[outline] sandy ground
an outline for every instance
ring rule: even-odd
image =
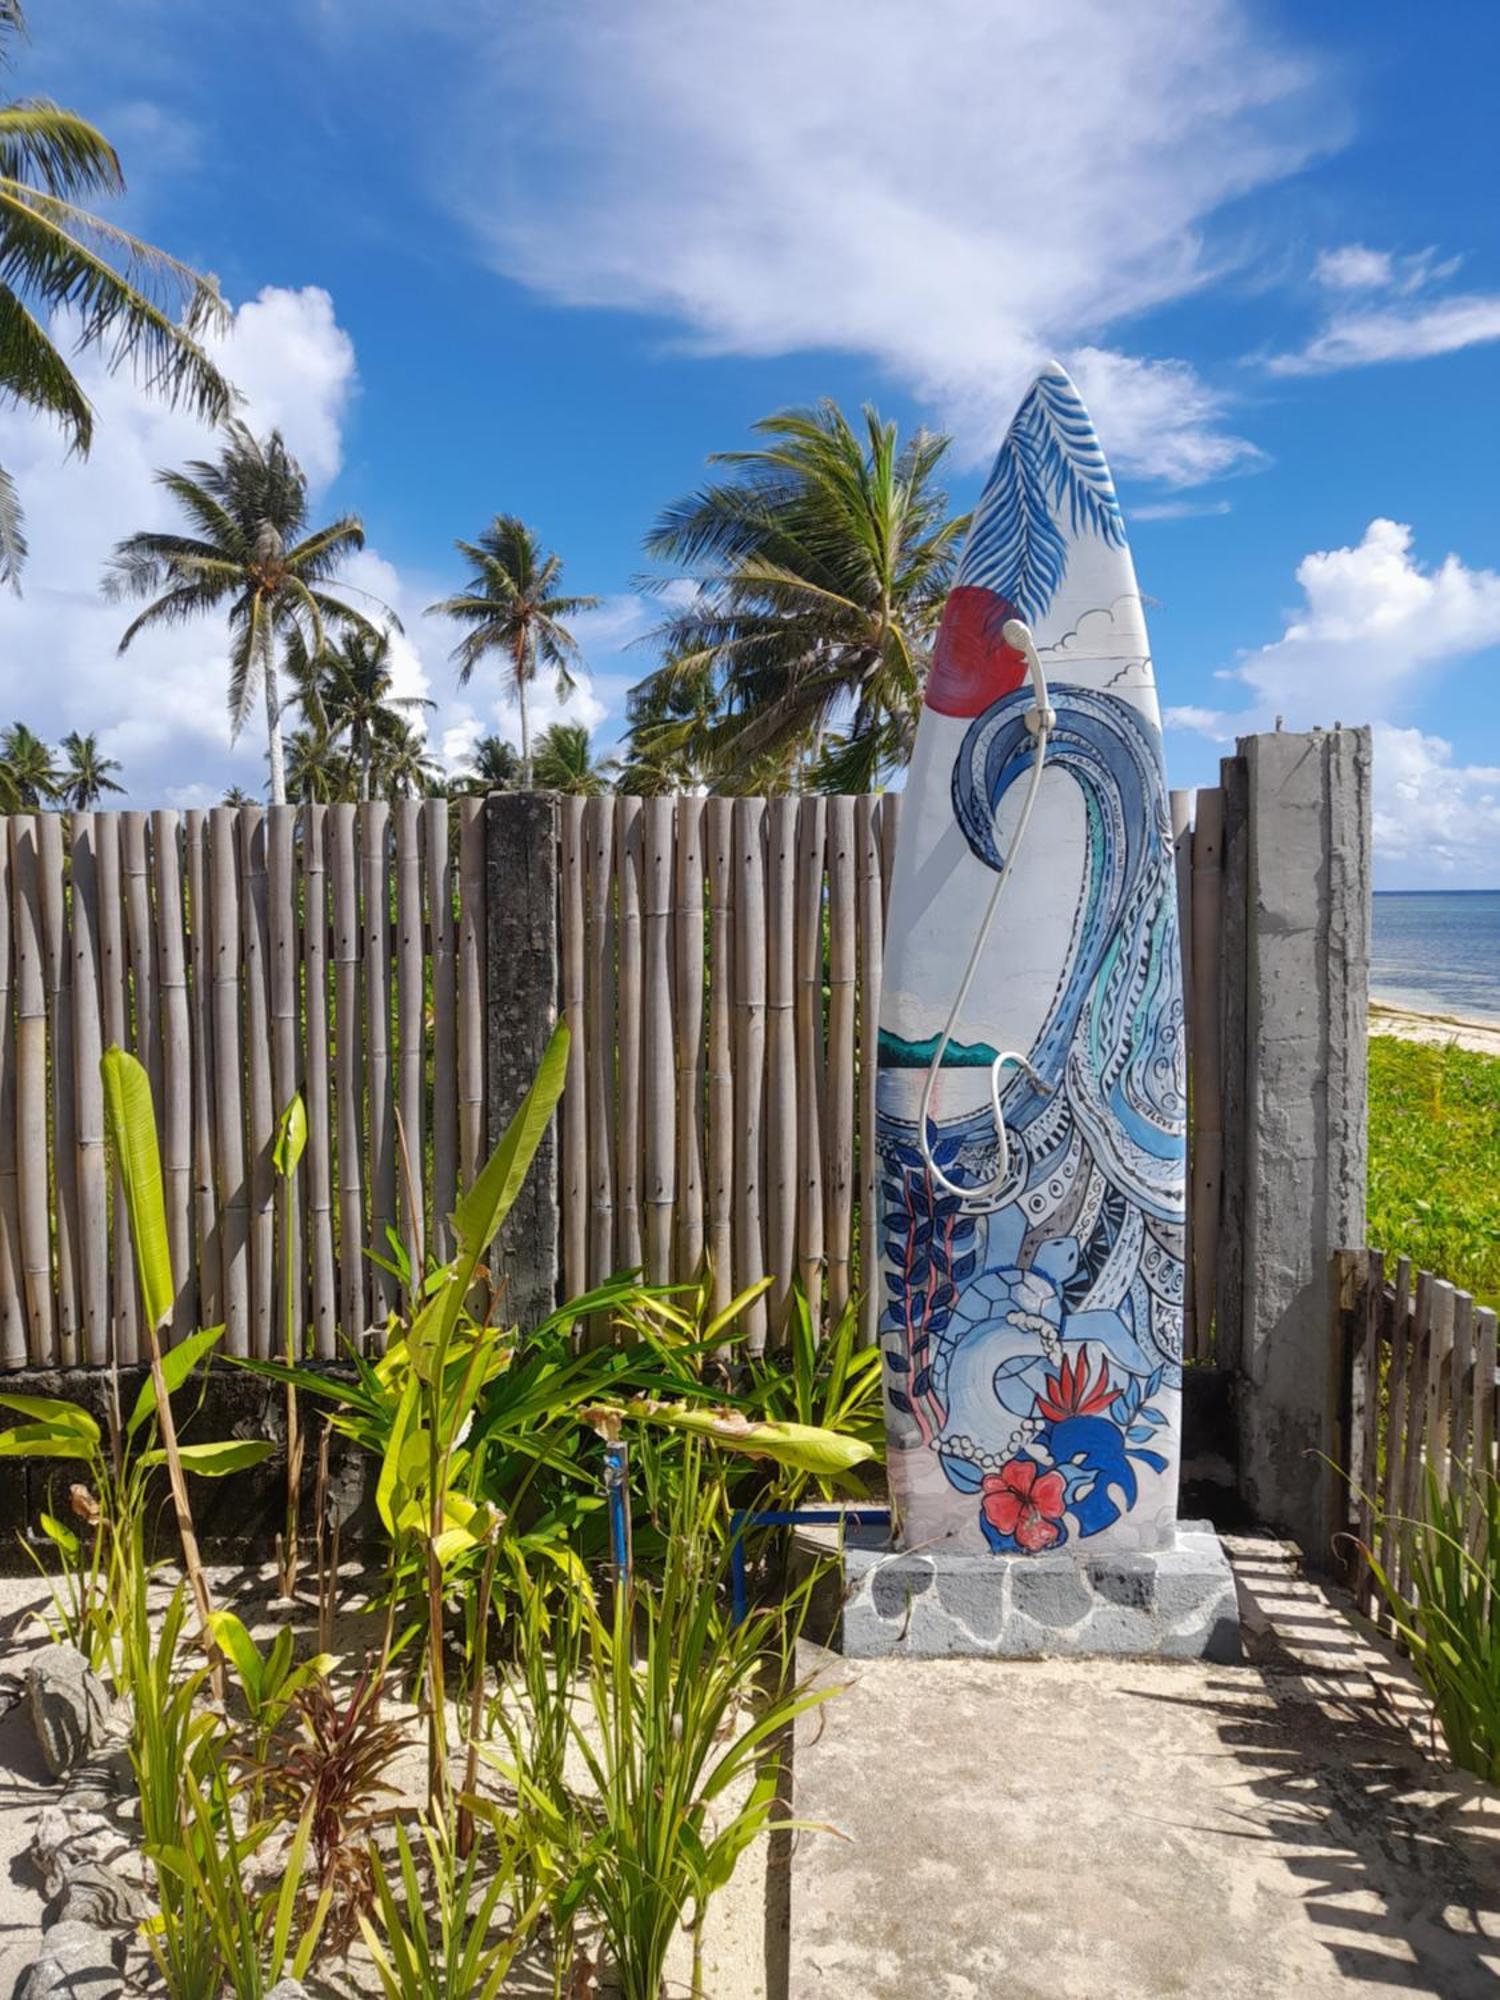
[[[1233,1545],[1251,1658],[1239,1669],[1147,1662],[884,1662],[859,1665],[848,1693],[804,1721],[797,1751],[795,1812],[843,1835],[800,1833],[793,1863],[789,2000],[1126,2000],[1421,1995],[1463,2000],[1500,1991],[1500,1792],[1445,1772],[1427,1756],[1421,1706],[1404,1674],[1360,1638],[1337,1607],[1299,1576],[1282,1544],[1245,1538]],[[825,1656],[825,1670],[847,1679],[851,1670]]]
[[[1500,1056],[1500,1022],[1480,1018],[1415,1011],[1372,1000],[1369,1009],[1369,1027],[1372,1035],[1389,1035],[1408,1041],[1434,1046],[1454,1046],[1477,1053]]]

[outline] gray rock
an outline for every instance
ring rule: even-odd
[[[107,1931],[132,1930],[148,1916],[150,1905],[139,1889],[101,1861],[65,1862],[62,1885],[44,1909],[42,1924],[45,1934],[62,1922],[77,1922]]]
[[[307,1989],[295,1979],[287,1978],[280,1981],[266,1996],[266,2000],[308,2000]]]
[[[91,1671],[84,1656],[72,1646],[55,1643],[40,1649],[26,1665],[26,1688],[33,1724],[47,1767],[54,1777],[61,1777],[103,1739],[111,1711],[110,1697],[104,1685]]]
[[[119,1961],[123,1958],[123,1942],[80,1922],[66,1921],[47,1932],[42,1953],[20,1973],[13,1988],[12,2000],[116,2000],[125,1990]]]

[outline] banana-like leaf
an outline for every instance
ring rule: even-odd
[[[175,1294],[165,1214],[162,1179],[154,1110],[148,1074],[137,1060],[115,1045],[100,1058],[106,1115],[127,1206],[138,1283],[150,1325],[159,1329],[171,1316]]]
[[[837,1431],[790,1422],[753,1420],[731,1409],[703,1409],[636,1399],[610,1410],[583,1412],[590,1422],[599,1414],[611,1414],[648,1421],[699,1435],[727,1449],[817,1476],[832,1477],[874,1457],[871,1444]]]
[[[297,1170],[307,1142],[307,1117],[302,1097],[298,1092],[290,1101],[279,1118],[273,1150],[273,1162],[278,1175],[285,1179]]]
[[[226,1440],[179,1446],[178,1454],[183,1470],[206,1477],[220,1477],[258,1465],[274,1455],[277,1447],[267,1440]],[[167,1454],[160,1449],[143,1453],[140,1462],[148,1467],[167,1463]]]
[[[32,1457],[92,1461],[97,1451],[82,1439],[77,1432],[45,1424],[18,1425],[0,1433],[0,1457]]]
[[[0,1397],[0,1405],[58,1430],[68,1432],[87,1442],[97,1445],[102,1434],[96,1420],[79,1405],[68,1400],[22,1394],[2,1393]]]
[[[196,1332],[162,1354],[162,1373],[169,1396],[174,1394],[188,1379],[199,1362],[221,1339],[224,1329],[222,1325]],[[133,1438],[141,1426],[155,1413],[157,1401],[155,1379],[148,1374],[142,1385],[126,1429],[128,1436]]]
[[[208,1623],[215,1643],[231,1662],[253,1708],[259,1704],[265,1672],[265,1662],[249,1632],[237,1615],[227,1610],[218,1610],[210,1613]]]
[[[498,1145],[453,1214],[454,1231],[468,1259],[477,1261],[502,1225],[518,1194],[563,1091],[568,1066],[570,1037],[566,1022],[557,1023],[535,1077]]]

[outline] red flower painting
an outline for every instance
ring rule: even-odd
[[[1056,1470],[1044,1469],[1029,1457],[1020,1456],[1010,1461],[998,1474],[985,1475],[981,1487],[983,1516],[999,1535],[1010,1538],[1026,1553],[1039,1553],[1061,1540],[1066,1495],[1062,1475]]]

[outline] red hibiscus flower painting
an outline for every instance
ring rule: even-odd
[[[999,1535],[1013,1540],[1026,1553],[1038,1553],[1060,1541],[1066,1494],[1063,1478],[1056,1470],[1044,1469],[1029,1457],[1020,1456],[1010,1461],[999,1473],[986,1475],[981,1484],[981,1504],[985,1519]]]

